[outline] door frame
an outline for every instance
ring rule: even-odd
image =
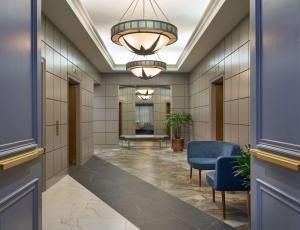
[[[46,59],[47,58],[41,57],[41,64],[40,62],[41,67],[40,71],[41,75],[41,79],[42,93],[41,91],[42,97],[42,113],[41,117],[42,121],[42,129],[41,136],[42,134],[41,141],[41,145],[44,150],[44,153],[42,159],[42,191],[45,191],[46,189],[46,102]]]
[[[123,102],[119,101],[119,138],[122,134],[123,129],[122,131],[123,126],[122,128],[123,125],[122,120],[122,103]]]
[[[81,156],[80,152],[81,148],[81,143],[80,139],[81,129],[80,124],[81,126],[80,120],[81,122],[81,108],[80,110],[81,101],[80,97],[81,95],[80,90],[81,82],[76,78],[69,74],[68,75],[68,96],[69,94],[69,85],[70,81],[74,82],[76,85],[76,162],[75,166],[81,165],[80,164],[81,160]],[[69,133],[68,135],[68,167],[69,165]],[[69,129],[69,118],[68,120],[68,131]],[[68,110],[68,117],[69,115],[69,108]],[[69,99],[68,101],[68,107],[69,105]]]

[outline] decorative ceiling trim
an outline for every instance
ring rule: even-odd
[[[113,71],[125,71],[126,67],[126,64],[116,64],[111,56],[108,51],[105,45],[97,31],[90,17],[85,9],[79,0],[66,0],[66,1],[80,22],[94,42],[106,60]],[[168,72],[178,71],[190,53],[197,42],[201,37],[215,16],[224,4],[226,0],[211,0],[201,19],[184,49],[179,58],[176,65],[168,65]]]
[[[105,45],[97,31],[91,19],[79,0],[66,0],[66,1],[82,25],[85,29],[96,45],[112,69],[114,70],[115,66],[115,64]]]
[[[182,65],[196,44],[199,40],[210,24],[225,2],[227,0],[211,0],[201,19],[193,33],[190,38],[188,42],[180,56],[175,66],[179,69]]]

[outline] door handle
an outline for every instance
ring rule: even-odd
[[[0,161],[0,169],[1,171],[4,170],[11,168],[29,161],[34,159],[40,156],[44,153],[44,149],[42,148],[38,148],[33,150],[25,152],[20,154],[5,158],[1,160]]]
[[[300,171],[300,160],[297,160],[289,157],[283,156],[269,152],[260,150],[258,149],[251,149],[250,151],[251,155],[261,160],[263,160],[269,162],[269,163],[278,165],[283,167],[288,168],[295,171]]]

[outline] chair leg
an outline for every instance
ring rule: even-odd
[[[222,191],[222,201],[223,215],[223,219],[226,219],[226,213],[225,198],[225,191]]]
[[[201,170],[199,170],[199,185],[201,188]]]
[[[212,198],[214,204],[215,202],[215,190],[216,189],[212,188]]]
[[[247,214],[249,219],[249,223],[251,223],[251,200],[250,193],[248,190],[247,195]]]
[[[190,181],[192,178],[192,167],[190,167]]]

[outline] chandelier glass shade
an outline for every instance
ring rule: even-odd
[[[151,55],[155,53],[162,48],[171,44],[177,41],[177,27],[170,23],[157,20],[146,20],[134,20],[122,22],[117,24],[112,27],[111,32],[111,38],[113,42],[119,45],[126,47],[130,51],[138,55]]]
[[[154,93],[154,90],[152,89],[139,89],[136,91],[136,95],[138,99],[143,100],[150,100],[152,97]]]
[[[111,31],[111,39],[115,44],[126,47],[130,51],[138,55],[151,55],[155,53],[162,48],[171,44],[177,41],[178,37],[178,31],[177,27],[169,22],[169,20],[158,4],[156,0],[133,0],[129,6],[116,25],[112,26]],[[142,17],[139,17],[133,20],[132,17],[136,11],[136,9],[140,2],[142,5]],[[146,18],[146,9],[151,6],[152,10],[156,17],[154,18]],[[122,20],[128,15],[130,17],[126,20]],[[163,19],[162,19],[158,16],[163,16]]]
[[[162,62],[163,61],[149,60],[141,60],[139,61],[133,61],[126,64],[126,70],[132,73],[136,76],[141,79],[148,80],[154,77],[163,71],[166,71],[166,63]]]
[[[152,95],[137,95],[137,98],[141,100],[148,100],[152,99]]]

